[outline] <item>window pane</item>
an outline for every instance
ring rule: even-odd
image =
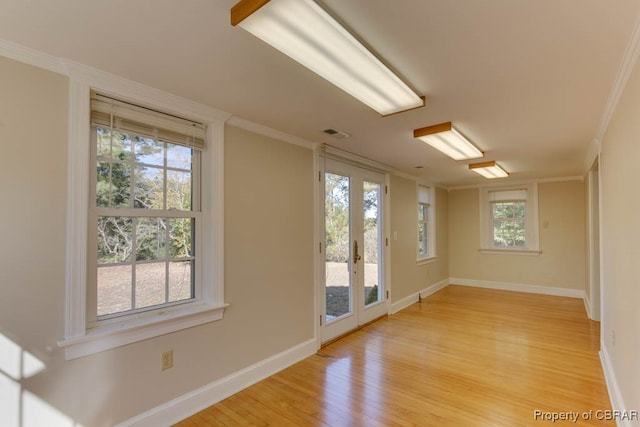
[[[163,218],[138,218],[136,222],[136,260],[162,260],[166,259],[166,220]]]
[[[136,166],[135,171],[134,208],[159,209],[164,209],[164,176],[163,169],[143,166]]]
[[[165,291],[166,287],[166,263],[160,263],[136,264],[135,308],[142,308],[162,304],[166,302],[166,295]]]
[[[194,230],[194,220],[190,218],[173,218],[168,219],[170,244],[169,249],[169,258],[174,259],[178,258],[191,257],[195,255],[193,234]]]
[[[421,202],[418,206],[418,256],[426,256],[428,253],[428,225],[429,205]]]
[[[352,312],[351,301],[351,283],[349,265],[351,255],[350,238],[350,181],[348,177],[330,173],[325,173],[325,278],[326,282],[325,295],[325,306],[326,320],[330,321],[346,314]]]
[[[425,223],[421,223],[418,227],[418,253],[422,256],[427,255],[428,251],[427,242],[427,224]]]
[[[194,297],[193,292],[193,279],[192,274],[193,268],[193,261],[182,261],[178,262],[169,262],[169,302],[174,302],[189,299]]]
[[[167,167],[180,169],[187,170],[191,170],[192,154],[192,150],[187,147],[171,144],[167,143]]]
[[[96,169],[97,178],[96,187],[96,207],[110,207],[111,193],[111,187],[110,176],[111,164],[104,162],[98,162]]]
[[[126,311],[131,309],[132,282],[132,268],[129,264],[124,266],[108,266],[98,267],[97,272],[97,315],[100,316]]]
[[[493,244],[497,247],[526,247],[525,230],[525,224],[526,202],[501,202],[492,204],[493,228]]]
[[[151,165],[164,166],[164,143],[155,141],[155,140],[138,136],[133,137],[134,143],[136,163],[142,163]]]
[[[133,248],[132,245],[132,222],[131,218],[125,217],[98,217],[97,224],[98,250],[98,264],[130,262]]]
[[[109,131],[102,128],[97,128],[97,148],[96,152],[98,157],[109,158],[111,157],[111,134]]]
[[[111,131],[106,130],[110,139],[111,143],[112,151],[112,158],[120,160],[128,161],[132,158],[131,153],[131,138],[126,134],[117,131],[113,131],[113,136],[111,139]]]
[[[192,180],[191,173],[189,172],[167,171],[167,209],[174,209],[190,211],[191,209],[191,196]]]
[[[375,303],[381,300],[382,292],[379,288],[380,279],[379,258],[379,254],[381,245],[380,240],[381,236],[380,229],[380,207],[381,185],[378,183],[374,183],[365,181],[363,184],[363,202],[364,210],[363,214],[364,222],[364,246],[363,250],[365,293],[365,306]]]
[[[98,162],[96,169],[97,178],[96,185],[96,207],[129,207],[130,183],[130,168],[127,164],[118,163]]]

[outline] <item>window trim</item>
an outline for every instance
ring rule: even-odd
[[[416,215],[421,205],[427,205],[427,253],[424,255],[420,255],[417,244],[419,235],[416,228],[416,262],[419,266],[434,261],[437,257],[436,252],[436,214],[435,207],[436,203],[435,194],[435,189],[433,186],[416,183]],[[427,189],[429,197],[428,203],[421,202],[420,193],[421,187]],[[420,227],[419,217],[416,217],[416,225]]]
[[[65,302],[65,337],[57,344],[64,349],[67,360],[76,358],[221,319],[228,304],[224,304],[224,262],[223,258],[224,228],[223,185],[224,169],[224,123],[230,115],[192,101],[77,64],[69,63],[68,151]],[[139,105],[185,116],[206,124],[208,146],[201,156],[202,165],[201,182],[210,184],[207,191],[203,188],[201,199],[202,223],[202,263],[202,294],[200,300],[186,304],[154,310],[154,315],[132,316],[123,321],[88,330],[86,316],[88,236],[88,212],[91,176],[90,157],[90,93],[92,89]]]
[[[517,185],[499,186],[490,186],[480,187],[479,191],[480,201],[479,209],[480,227],[480,251],[484,253],[502,254],[509,253],[523,255],[539,255],[541,252],[539,248],[538,200],[537,182],[530,182]],[[521,190],[524,189],[527,191],[527,199],[525,221],[526,246],[521,248],[511,247],[499,247],[493,245],[493,217],[491,211],[491,207],[490,192],[503,191]]]

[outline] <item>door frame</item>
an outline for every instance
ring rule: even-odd
[[[322,330],[324,322],[325,306],[325,256],[324,252],[325,226],[325,212],[324,175],[326,171],[325,162],[329,160],[336,161],[351,166],[382,174],[384,178],[383,188],[381,190],[383,208],[381,212],[383,216],[381,238],[382,248],[381,252],[383,260],[380,266],[383,270],[382,276],[385,286],[385,294],[383,298],[384,312],[381,316],[390,314],[392,289],[391,278],[391,258],[389,231],[390,227],[390,173],[392,169],[388,166],[330,146],[325,145],[314,148],[314,235],[315,239],[314,252],[314,269],[315,273],[314,286],[314,333],[317,349],[323,345]]]
[[[601,317],[602,291],[601,268],[601,253],[600,234],[601,226],[600,222],[601,214],[600,171],[600,156],[597,155],[587,174],[587,202],[588,256],[588,275],[589,291],[587,296],[588,302],[588,314],[591,319],[595,321],[600,321]]]

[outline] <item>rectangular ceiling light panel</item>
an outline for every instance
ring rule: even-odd
[[[464,160],[468,159],[481,158],[484,154],[453,127],[450,122],[440,124],[414,130],[414,137],[430,145],[455,160]]]
[[[503,178],[510,176],[508,173],[493,161],[486,162],[471,164],[469,164],[468,168],[488,179]]]
[[[316,73],[383,115],[387,115],[419,107],[424,106],[424,99],[420,97],[323,9],[312,0],[242,0],[231,9],[231,23],[241,27]]]

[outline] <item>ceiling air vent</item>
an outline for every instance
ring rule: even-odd
[[[322,131],[324,133],[330,136],[335,139],[342,139],[350,137],[350,134],[337,130],[329,128]]]

